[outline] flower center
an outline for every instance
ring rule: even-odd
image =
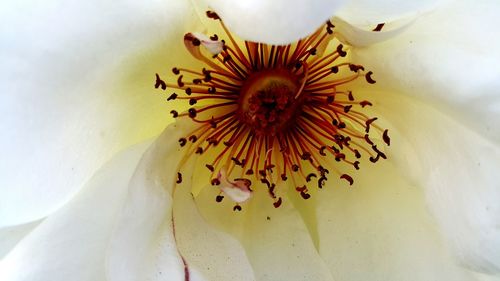
[[[196,163],[202,163],[210,173],[206,180],[218,190],[215,199],[219,203],[227,196],[235,203],[234,210],[241,210],[241,205],[252,197],[252,192],[258,190],[267,192],[275,207],[281,206],[285,186],[291,185],[300,197],[308,199],[319,191],[330,177],[338,177],[353,186],[354,180],[350,173],[359,169],[363,158],[373,163],[386,158],[383,148],[391,144],[388,132],[376,124],[377,118],[366,115],[362,109],[373,104],[366,100],[357,100],[349,87],[349,83],[362,77],[370,84],[376,83],[370,71],[366,72],[363,66],[348,62],[344,45],[336,42],[333,24],[329,21],[312,35],[292,44],[279,46],[236,40],[221,21],[219,21],[229,41],[220,40],[218,35],[208,36],[196,33],[189,33],[184,36],[185,46],[192,56],[205,65],[201,70],[173,67],[172,72],[177,78],[164,82],[157,73],[155,87],[174,91],[168,96],[167,101],[180,100],[187,101],[191,107],[186,112],[170,111],[174,118],[191,118],[193,125],[192,129],[185,137],[179,138],[179,145],[185,149],[186,158],[196,154],[200,157]],[[209,18],[220,20],[214,12],[206,12]],[[183,180],[179,169],[178,182]]]
[[[298,98],[300,86],[298,82],[298,77],[284,69],[272,69],[258,72],[249,77],[243,84],[240,95],[238,113],[239,117],[243,123],[247,124],[256,135],[264,135],[275,136],[292,124],[300,109],[301,99]]]

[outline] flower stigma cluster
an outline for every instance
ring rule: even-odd
[[[234,210],[241,210],[241,204],[250,198],[254,189],[265,188],[275,207],[279,207],[283,200],[277,191],[278,184],[289,180],[302,199],[310,199],[312,189],[321,189],[329,177],[337,177],[352,185],[354,181],[349,171],[360,169],[360,161],[365,158],[374,163],[381,158],[386,159],[383,149],[376,146],[375,138],[383,140],[384,145],[390,146],[388,131],[381,128],[374,122],[378,119],[367,115],[361,110],[373,104],[366,100],[356,100],[352,91],[347,87],[349,83],[361,77],[371,84],[376,83],[370,71],[365,71],[363,66],[346,61],[347,52],[342,44],[335,39],[334,25],[329,21],[312,35],[292,44],[280,46],[239,40],[231,34],[216,13],[209,11],[206,16],[220,22],[228,41],[222,40],[215,34],[209,37],[203,34],[189,33],[184,36],[185,46],[192,56],[203,63],[205,67],[198,71],[174,66],[172,73],[177,76],[173,83],[165,82],[157,73],[155,87],[170,91],[167,101],[182,100],[188,102],[190,107],[186,112],[170,111],[174,118],[190,118],[194,125],[190,133],[178,140],[188,157],[199,155],[198,163],[202,163],[210,173],[207,182],[219,189],[216,201],[221,202],[226,195],[235,203]],[[178,182],[182,181],[182,172],[178,171]],[[333,160],[344,165],[335,164]]]

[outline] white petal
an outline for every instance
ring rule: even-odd
[[[417,1],[395,0],[379,0],[375,1],[369,0],[350,0],[337,11],[335,15],[354,25],[363,26],[376,25],[379,23],[391,22],[397,20],[407,17],[413,17],[418,14],[428,11],[445,2],[451,2],[448,0],[425,0]]]
[[[161,280],[181,280],[184,275],[182,262],[176,248],[172,226],[172,202],[171,193],[177,179],[177,169],[183,155],[179,150],[178,139],[186,133],[184,126],[177,122],[168,127],[145,154],[131,180],[128,195],[123,209],[120,215],[118,224],[113,233],[107,256],[107,276],[110,281]]]
[[[71,197],[93,173],[95,169],[123,148],[157,134],[166,124],[164,99],[153,87],[155,73],[163,71],[184,57],[183,34],[196,23],[196,16],[186,1],[159,1],[155,0],[138,2],[127,0],[109,2],[95,1],[72,1],[56,1],[46,5],[26,5],[11,1],[2,1],[0,34],[2,34],[0,74],[0,128],[2,135],[0,142],[2,160],[0,164],[0,225],[13,225],[33,220],[45,216],[59,207]]]
[[[425,188],[428,204],[434,215],[455,256],[461,264],[478,271],[499,274],[500,270],[500,183],[498,173],[500,166],[500,147],[492,143],[451,118],[414,100],[394,95],[384,97],[377,106],[383,116],[394,126],[392,132],[393,145],[388,156],[417,183]]]
[[[299,213],[291,204],[291,199],[284,197],[282,205],[278,208],[273,208],[273,201],[265,190],[256,190],[248,203],[242,205],[242,211],[233,211],[234,202],[225,198],[222,203],[215,203],[215,196],[219,194],[217,190],[210,190],[205,188],[196,199],[198,207],[209,223],[232,235],[239,240],[245,250],[249,261],[252,266],[256,280],[262,281],[269,280],[333,280],[328,269],[318,253],[312,240],[308,229]]]
[[[335,16],[332,21],[335,27],[336,38],[349,45],[356,47],[364,47],[388,40],[393,37],[398,35],[408,28],[414,21],[413,17],[403,19],[393,22],[385,23],[380,31],[374,31],[377,25],[363,26],[355,26]]]
[[[249,262],[244,249],[238,240],[228,234],[216,229],[204,220],[197,207],[191,194],[191,190],[192,178],[185,175],[184,171],[194,171],[194,167],[197,163],[192,159],[189,163],[182,168],[183,174],[183,182],[177,186],[174,201],[174,217],[177,245],[185,260],[187,269],[191,278],[206,280],[228,281],[237,280],[256,280],[251,266]],[[215,201],[211,201],[213,207],[218,207]]]
[[[402,179],[398,170],[389,163],[378,162],[378,164],[364,163],[357,175],[353,175],[355,182],[352,187],[347,187],[330,182],[321,192],[317,211],[320,252],[336,280],[352,281],[356,280],[387,281],[409,280],[414,281],[442,280],[469,281],[475,280],[469,271],[457,265],[447,251],[445,243],[425,207],[425,198],[422,190],[409,184]],[[392,143],[400,140],[392,136]]]
[[[44,221],[14,248],[0,264],[0,279],[5,281],[22,280],[52,281],[81,280],[104,280],[105,276],[104,267],[105,253],[116,217],[125,199],[129,180],[140,158],[149,144],[145,143],[135,146],[120,154],[107,164],[93,177],[79,194],[65,206]]]
[[[30,223],[8,227],[2,228],[0,230],[0,260],[15,247],[15,245],[25,237],[29,233],[40,224],[40,221],[36,221]]]
[[[436,106],[439,110],[447,112],[471,128],[495,141],[500,143],[500,127],[497,122],[500,118],[500,72],[500,41],[497,28],[500,24],[498,1],[459,1],[444,7],[419,19],[402,34],[393,39],[366,49],[355,50],[355,62],[361,63],[374,72],[376,77],[387,77],[383,82],[379,80],[377,84],[385,89],[394,89],[399,92],[408,93]]]
[[[208,0],[209,6],[213,8],[232,32],[237,34],[247,40],[272,44],[285,44],[296,41],[312,33],[332,16],[345,1],[341,0],[275,0],[271,1],[263,0],[245,0],[241,1],[221,0]]]

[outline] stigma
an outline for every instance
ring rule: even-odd
[[[278,190],[278,186],[292,186],[300,198],[308,199],[325,185],[327,179],[336,178],[348,185],[354,185],[352,172],[361,168],[362,161],[374,163],[387,158],[384,149],[391,144],[388,131],[376,125],[377,117],[369,116],[362,110],[373,104],[367,100],[357,100],[350,86],[358,78],[370,84],[376,83],[372,72],[347,60],[348,49],[335,38],[335,27],[329,20],[313,34],[292,44],[279,46],[240,40],[232,35],[216,13],[209,11],[206,16],[220,22],[225,38],[221,38],[216,33],[211,36],[198,33],[189,33],[184,36],[184,43],[188,52],[205,66],[197,70],[178,67],[172,68],[172,75],[165,81],[156,73],[155,87],[169,91],[167,101],[184,101],[190,106],[186,112],[180,112],[174,108],[170,112],[174,118],[189,118],[193,124],[192,130],[178,141],[188,157],[197,156],[197,161],[207,169],[210,175],[206,181],[218,190],[215,202],[221,202],[226,196],[235,204],[233,210],[241,210],[241,205],[251,199],[253,192],[263,191],[269,194],[270,201],[276,208],[282,204],[284,190]]]

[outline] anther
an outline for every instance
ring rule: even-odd
[[[279,196],[278,200],[273,203],[273,206],[276,208],[280,207],[282,203],[282,198],[280,197]]]
[[[342,179],[346,179],[344,180],[348,181],[351,186],[353,185],[354,181],[352,177],[346,174],[344,174],[339,177]]]
[[[177,174],[177,179],[176,183],[178,184],[182,183],[182,175],[179,171]]]
[[[158,74],[156,74],[156,80],[155,85],[154,85],[156,89],[160,87],[161,87],[162,90],[166,90],[166,83],[162,80]]]
[[[167,101],[175,100],[177,98],[177,94],[176,93],[172,93],[167,99]]]
[[[371,77],[373,73],[374,72],[370,71],[366,73],[365,76],[366,81],[371,84],[375,84],[377,82]]]
[[[338,54],[342,57],[345,57],[347,54],[348,53],[343,50],[343,46],[344,45],[340,44],[338,45],[336,50]]]
[[[175,110],[171,110],[170,113],[171,113],[173,118],[179,117],[178,116],[178,112]]]
[[[384,129],[383,136],[383,140],[389,147],[390,145],[390,138],[388,134],[388,129],[386,129],[385,131]]]
[[[187,142],[188,141],[184,138],[180,138],[178,141],[181,147],[185,146]]]

